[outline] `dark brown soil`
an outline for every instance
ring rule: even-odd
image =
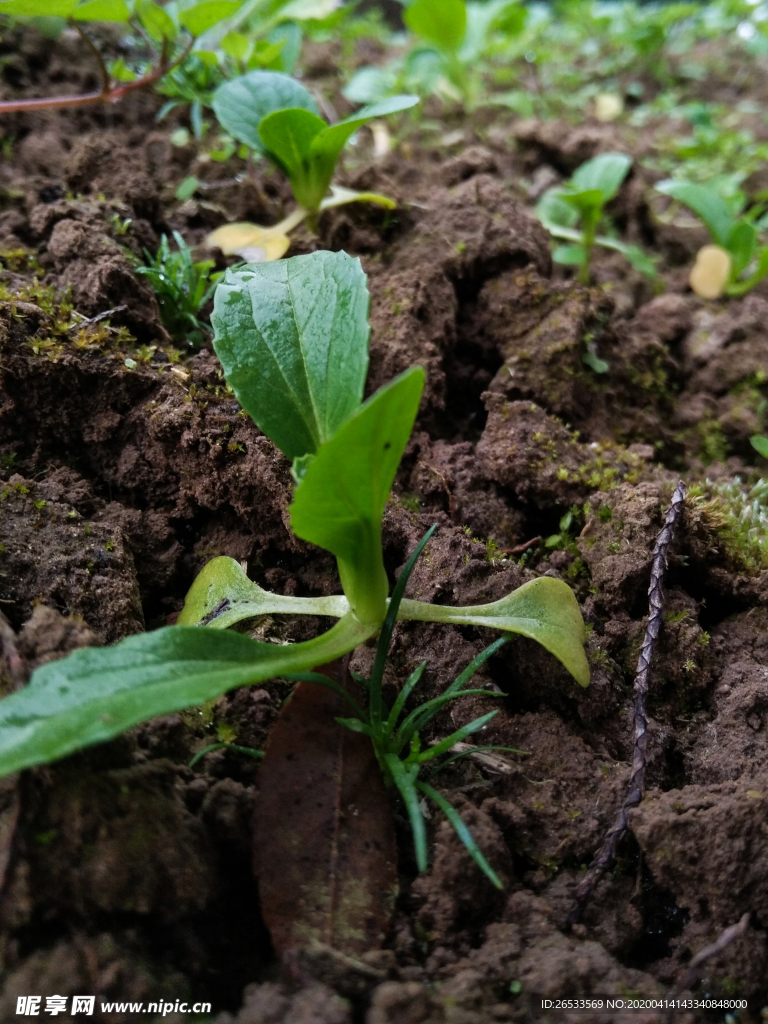
[[[685,291],[684,266],[701,239],[653,227],[645,204],[643,172],[637,171],[619,199],[627,233],[662,254],[667,287],[660,295],[620,261],[601,257],[589,290],[552,271],[549,242],[519,181],[547,168],[556,177],[600,150],[631,147],[618,126],[502,122],[481,141],[469,129],[458,154],[414,141],[381,163],[346,167],[347,183],[386,190],[402,203],[394,218],[360,207],[323,218],[320,239],[298,234],[292,254],[323,245],[360,255],[371,282],[371,390],[414,362],[428,370],[427,392],[385,519],[385,555],[393,577],[424,530],[436,521],[440,531],[412,577],[410,596],[448,603],[490,601],[539,574],[564,578],[575,588],[588,623],[592,684],[582,692],[554,659],[532,642],[516,637],[488,664],[484,677],[508,696],[468,698],[438,719],[438,734],[500,705],[483,741],[524,749],[501,773],[464,760],[442,782],[507,888],[500,895],[475,867],[447,823],[435,822],[432,871],[417,879],[407,829],[400,832],[401,897],[388,943],[355,967],[318,956],[289,977],[272,953],[251,865],[255,761],[221,750],[189,769],[190,756],[223,733],[261,749],[288,689],[283,683],[232,693],[211,706],[153,721],[106,745],[3,783],[0,799],[0,1021],[13,1018],[17,994],[91,992],[118,1000],[199,999],[213,1002],[215,1024],[445,1024],[572,1019],[540,1008],[542,998],[671,995],[693,956],[750,911],[746,934],[707,964],[695,994],[749,999],[748,1022],[768,1003],[768,745],[768,568],[738,549],[710,497],[718,481],[757,478],[749,436],[761,430],[768,363],[768,301],[758,293],[731,303],[705,303]],[[286,185],[266,170],[233,185],[231,168],[197,159],[193,146],[171,146],[172,123],[154,124],[155,98],[136,94],[115,108],[11,118],[12,153],[0,173],[0,601],[29,668],[87,644],[103,644],[172,621],[196,572],[215,554],[246,561],[251,578],[275,591],[308,595],[338,591],[333,561],[289,533],[290,466],[229,395],[213,352],[178,353],[161,324],[156,300],[123,251],[155,250],[160,234],[178,228],[193,245],[225,219],[275,220],[290,204]],[[651,675],[649,788],[613,872],[601,882],[582,925],[565,930],[574,890],[623,799],[631,755],[631,684],[645,622],[652,546],[677,477],[711,482],[690,499],[670,561],[665,624]],[[490,639],[482,630],[414,624],[398,626],[388,679],[394,685],[427,658],[424,695],[435,696]],[[71,53],[28,39],[3,71],[8,89],[88,88]],[[60,303],[66,299],[86,318],[123,305],[105,324],[64,332]],[[317,622],[262,622],[260,634],[295,640],[315,634]],[[211,183],[210,199],[177,203],[173,190],[189,172]],[[561,517],[576,505],[569,536],[552,548],[537,542],[521,557],[504,551],[558,533]],[[582,362],[588,343],[611,368],[597,375]]]

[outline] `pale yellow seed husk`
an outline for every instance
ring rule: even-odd
[[[623,99],[619,94],[613,93],[600,93],[594,97],[594,112],[597,119],[603,122],[609,122],[614,120],[622,114],[624,109],[624,104]]]
[[[221,226],[207,237],[206,244],[211,247],[218,247],[226,255],[237,255],[250,262],[267,262],[280,259],[287,251],[290,245],[290,238],[278,228],[266,228],[247,222],[242,222]]]
[[[689,284],[693,291],[699,296],[706,299],[715,299],[722,296],[730,274],[731,266],[731,258],[729,253],[721,247],[716,245],[706,245],[698,251],[695,263],[689,277]]]

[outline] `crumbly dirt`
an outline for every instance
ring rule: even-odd
[[[729,530],[715,488],[737,476],[752,484],[760,473],[748,438],[765,430],[768,303],[764,290],[731,302],[703,302],[686,291],[685,270],[699,235],[651,222],[644,196],[648,173],[636,169],[615,206],[626,235],[659,253],[666,290],[661,295],[618,259],[599,257],[593,287],[582,287],[551,265],[549,239],[530,211],[537,193],[599,151],[643,148],[617,125],[522,121],[504,113],[480,138],[469,126],[454,150],[415,136],[386,159],[349,158],[342,181],[387,192],[401,202],[395,216],[361,206],[323,215],[319,238],[297,232],[291,255],[326,246],[359,255],[370,278],[372,333],[368,392],[415,362],[427,370],[427,390],[384,520],[385,559],[392,578],[430,524],[440,528],[413,573],[409,596],[453,605],[491,601],[543,573],[573,586],[588,623],[592,684],[584,690],[537,644],[515,636],[477,676],[505,696],[469,696],[437,716],[434,737],[491,709],[500,709],[482,741],[518,749],[495,769],[465,758],[444,772],[441,783],[506,886],[493,889],[445,822],[433,818],[431,871],[418,878],[406,825],[398,818],[401,893],[388,941],[355,964],[321,949],[287,970],[275,955],[261,917],[251,855],[257,762],[220,749],[189,768],[190,757],[222,736],[261,750],[289,688],[282,682],[234,692],[209,705],[155,720],[108,744],[4,782],[0,795],[0,1020],[12,1018],[17,994],[90,992],[125,1002],[168,998],[212,1001],[215,1024],[460,1024],[577,1018],[542,1008],[542,998],[672,996],[694,956],[749,911],[749,928],[701,970],[695,995],[749,1000],[748,1022],[768,1003],[767,889],[768,567]],[[0,172],[0,602],[27,670],[87,644],[106,644],[173,620],[195,575],[213,555],[232,555],[264,587],[292,595],[337,593],[333,559],[290,535],[287,516],[292,482],[287,461],[241,412],[208,345],[196,353],[173,347],[150,288],[129,260],[176,228],[195,246],[223,220],[275,221],[291,206],[287,185],[263,166],[235,181],[243,163],[216,164],[169,140],[178,120],[155,124],[156,97],[136,94],[113,108],[11,117],[7,130],[16,140]],[[623,800],[632,752],[631,683],[646,620],[651,550],[679,476],[693,486],[670,558],[664,626],[651,673],[648,788],[613,871],[601,881],[582,924],[567,930],[574,890]],[[491,639],[483,629],[399,624],[385,681],[390,693],[426,658],[422,698],[435,696]],[[92,88],[71,38],[56,48],[30,35],[1,68],[6,92]],[[259,636],[298,641],[316,634],[317,620],[267,620]],[[306,67],[311,77],[337,91],[333,57],[317,48]],[[62,301],[87,318],[121,306],[105,321],[66,331]],[[174,188],[192,172],[207,184],[204,197],[178,203]],[[371,645],[356,652],[353,668],[370,666]],[[610,366],[600,374],[583,361],[588,351]],[[693,1010],[679,1020],[723,1019]]]

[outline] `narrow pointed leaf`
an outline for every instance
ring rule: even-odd
[[[341,252],[318,251],[309,255],[228,271],[217,289],[211,321],[215,331],[214,346],[228,381],[241,403],[261,429],[291,460],[317,451],[360,405],[368,363],[368,289],[359,260]]]
[[[90,745],[107,740],[143,721],[205,702],[233,688],[301,670],[337,658],[358,646],[374,632],[349,615],[327,632],[310,641],[292,645],[261,643],[227,631],[174,626],[129,638],[110,648],[84,648],[36,670],[28,686],[0,701],[0,775],[59,758]]]
[[[434,801],[446,816],[473,859],[497,889],[503,890],[503,884],[482,853],[476,843],[469,830],[454,807],[437,791],[426,783],[418,781],[416,785],[418,789]]]
[[[485,626],[522,634],[537,641],[560,660],[581,686],[588,686],[590,678],[589,667],[584,651],[585,628],[579,607],[572,590],[563,581],[548,577],[542,577],[530,581],[500,600],[489,604],[456,608],[427,604],[406,599],[402,603],[398,618]]]
[[[353,611],[361,621],[381,624],[385,617],[388,580],[384,569],[381,542],[381,520],[398,465],[414,424],[424,383],[424,373],[420,367],[414,367],[380,389],[322,446],[307,468],[290,509],[292,527],[297,536],[332,552],[337,557],[343,588]]]
[[[461,742],[468,736],[482,729],[498,714],[498,709],[481,716],[459,729],[424,752],[418,755],[417,759],[419,763],[424,763],[448,751],[457,743]]]
[[[386,754],[385,761],[390,770],[393,780],[405,804],[409,818],[413,835],[416,858],[419,872],[426,872],[428,865],[428,857],[425,825],[414,783],[414,778],[407,770],[398,756],[394,754]]]
[[[257,70],[226,82],[218,87],[213,96],[212,106],[220,123],[225,130],[255,151],[263,155],[265,151],[259,132],[259,126],[263,118],[275,111],[290,108],[302,108],[319,116],[317,105],[309,91],[291,76],[278,72]]]

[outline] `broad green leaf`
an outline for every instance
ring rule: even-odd
[[[598,191],[601,195],[603,204],[607,202],[616,195],[632,164],[632,158],[622,153],[604,153],[582,164],[573,174],[570,184],[573,191],[578,192]]]
[[[584,189],[576,191],[571,191],[563,189],[560,194],[561,200],[575,209],[583,216],[585,213],[594,211],[599,212],[604,204],[604,196],[601,190],[597,189]]]
[[[415,366],[381,388],[319,449],[296,490],[290,510],[292,526],[296,535],[333,553],[337,558],[343,589],[353,611],[361,621],[381,624],[385,615],[388,583],[383,564],[381,541],[381,519],[397,468],[414,423],[423,389],[424,371]]]
[[[195,5],[179,10],[179,23],[189,31],[192,36],[200,36],[214,25],[230,17],[238,12],[242,6],[242,0],[203,0]]]
[[[138,723],[213,699],[235,687],[259,682],[326,663],[354,649],[376,631],[362,625],[349,614],[327,632],[310,641],[292,645],[262,643],[229,631],[174,626],[128,638],[114,647],[79,649],[64,659],[44,665],[35,672],[28,687],[0,700],[0,775],[59,758],[87,746],[112,738]]]
[[[585,628],[579,607],[572,590],[565,582],[549,577],[540,577],[529,582],[498,601],[486,605],[455,607],[428,604],[404,599],[401,605],[398,618],[402,619],[485,626],[522,634],[537,641],[560,660],[581,686],[588,686],[590,678],[589,667],[584,651]]]
[[[379,101],[392,91],[395,85],[395,76],[385,69],[374,66],[368,66],[360,69],[354,73],[342,91],[345,98],[354,103],[371,103]]]
[[[750,438],[750,442],[753,448],[762,456],[768,459],[768,437],[761,435],[754,435]]]
[[[222,39],[220,43],[220,47],[227,55],[232,57],[237,60],[244,60],[250,51],[251,46],[251,42],[248,37],[239,32],[233,31],[229,31]]]
[[[121,23],[127,22],[130,18],[130,10],[124,0],[88,0],[74,9],[71,16],[76,20],[88,20]]]
[[[312,598],[304,598],[279,595],[264,590],[249,579],[237,561],[224,555],[210,560],[196,578],[186,596],[184,607],[178,617],[176,625],[204,625],[213,628],[224,629],[244,619],[266,614],[299,614],[331,616],[341,618],[349,611],[349,603],[343,595]]]
[[[705,186],[678,180],[669,179],[658,183],[656,190],[684,204],[701,218],[716,243],[727,249],[728,238],[736,223],[725,201],[713,190]]]
[[[536,215],[544,226],[549,230],[554,226],[569,228],[574,228],[579,219],[578,211],[563,198],[562,189],[555,188],[547,191],[542,195],[536,206]]]
[[[20,17],[69,17],[76,6],[77,0],[4,0],[0,5],[0,13]]]
[[[583,245],[575,244],[560,246],[556,247],[552,254],[553,261],[562,265],[567,265],[582,266],[586,260],[586,251]]]
[[[265,151],[285,172],[292,180],[308,173],[306,165],[312,140],[327,127],[327,123],[320,117],[307,110],[300,108],[290,108],[274,112],[266,116],[259,125],[259,134]]]
[[[753,259],[758,244],[758,233],[755,227],[744,219],[735,223],[728,236],[726,247],[732,258],[732,277],[737,278]]]
[[[224,83],[215,90],[212,105],[219,122],[226,131],[263,156],[265,152],[259,133],[260,122],[268,115],[279,110],[299,107],[319,116],[317,104],[307,89],[290,76],[279,72],[257,70]]]
[[[416,0],[403,12],[403,20],[410,31],[438,48],[455,54],[464,39],[467,25],[467,14],[464,0]]]
[[[153,41],[160,42],[164,40],[173,40],[177,34],[176,24],[164,8],[150,0],[136,0],[136,13],[147,34]]]
[[[214,346],[228,380],[240,402],[264,433],[291,459],[315,452],[360,405],[368,363],[368,289],[359,260],[341,252],[320,251],[307,255],[227,271],[216,292],[211,321],[215,331]]]

